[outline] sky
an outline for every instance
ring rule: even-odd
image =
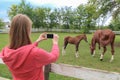
[[[71,6],[73,8],[77,8],[77,6],[79,6],[81,4],[86,4],[88,0],[26,0],[26,3],[30,3],[33,7],[38,7],[38,6],[42,7],[57,8],[63,7],[66,6],[70,7]],[[0,18],[2,18],[5,22],[9,21],[9,19],[7,13],[10,8],[11,5],[15,4],[19,4],[21,1],[22,0],[0,0]]]

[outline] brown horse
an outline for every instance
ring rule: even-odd
[[[77,58],[78,56],[78,50],[79,44],[81,40],[86,40],[84,41],[88,42],[87,39],[86,34],[82,34],[74,37],[68,36],[64,38],[64,46],[62,52],[63,55],[65,53],[65,49],[66,49],[68,43],[73,44],[75,45],[76,49],[76,53],[75,54]]]
[[[104,54],[105,53],[107,49],[106,48],[106,47],[109,43],[111,46],[111,50],[112,56],[110,62],[112,62],[114,58],[114,47],[115,33],[111,31],[113,30],[108,29],[104,30],[98,30],[94,33],[93,38],[92,38],[90,47],[91,53],[94,57],[95,53],[96,42],[97,44],[98,42],[99,49],[99,51],[102,46],[103,48],[103,53],[102,51],[100,59],[102,62]]]

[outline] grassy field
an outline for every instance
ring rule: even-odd
[[[62,50],[63,45],[63,41],[64,37],[69,35],[74,36],[78,35],[78,33],[57,33],[59,36],[59,42],[60,52],[60,56],[57,62],[58,63],[62,63],[81,66],[92,68],[105,70],[110,71],[119,72],[120,74],[120,61],[119,63],[120,59],[120,39],[119,35],[116,36],[115,43],[115,58],[113,62],[111,64],[109,61],[111,57],[111,50],[109,45],[107,48],[107,52],[105,53],[103,61],[101,61],[99,60],[100,54],[98,50],[98,48],[97,48],[95,57],[92,57],[90,53],[89,44],[84,41],[81,41],[80,45],[79,46],[79,57],[77,58],[75,58],[75,46],[73,45],[68,44],[67,48],[66,49],[66,55],[62,56],[61,52]],[[39,48],[40,47],[48,51],[50,51],[52,46],[50,45],[52,45],[52,41],[50,40],[45,40],[47,41],[43,41],[39,44]],[[1,50],[3,46],[7,45],[8,41],[8,35],[6,34],[0,34],[0,50]],[[59,80],[59,78],[59,77],[61,78],[61,76],[60,75],[52,74],[51,75],[50,80]],[[37,39],[40,33],[32,33],[31,38],[33,42]],[[90,44],[92,36],[91,34],[87,34],[88,40]],[[76,80],[78,79],[68,78],[63,76],[63,78],[67,78],[65,79],[60,79],[61,80]],[[0,73],[2,69],[0,67]],[[52,78],[56,77],[56,79],[54,79]]]

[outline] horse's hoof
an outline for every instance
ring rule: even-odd
[[[92,55],[93,58],[95,55]]]
[[[75,57],[78,58],[78,56]]]
[[[113,60],[110,60],[110,62],[111,64]]]
[[[103,59],[100,59],[100,61],[103,61]]]
[[[74,56],[77,58],[80,56],[76,55]]]
[[[64,51],[66,50],[62,50],[62,56],[64,56],[66,52]]]
[[[66,53],[62,53],[62,56],[66,55],[64,54]]]

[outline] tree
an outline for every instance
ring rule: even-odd
[[[49,8],[45,8],[45,21],[46,25],[45,28],[47,28],[47,31],[50,27],[50,17],[51,9]]]
[[[50,28],[57,27],[58,22],[57,19],[57,13],[55,9],[54,11],[50,13],[49,20],[50,20],[49,27]]]
[[[117,17],[120,13],[120,0],[89,0],[88,3],[89,4],[95,5],[96,7],[96,11],[98,15],[98,22],[99,21],[100,23],[101,21],[100,22],[99,20],[102,20],[102,23],[102,24],[106,21],[107,15],[112,15],[113,19],[116,19]]]
[[[89,29],[94,29],[96,24],[97,15],[95,15],[96,13],[96,9],[94,5],[89,4],[85,5],[82,4],[78,6],[76,10],[77,11],[77,15],[76,20],[78,21],[76,21],[80,30],[82,30],[82,32],[88,32]]]
[[[12,17],[19,13],[25,14],[29,16],[32,19],[33,23],[33,27],[38,28],[47,28],[47,29],[51,28],[55,28],[72,29],[81,29],[85,32],[86,32],[90,29],[95,29],[97,25],[98,26],[101,26],[100,24],[102,23],[102,27],[108,17],[108,15],[112,15],[113,19],[111,23],[112,26],[111,27],[115,25],[117,30],[118,28],[119,30],[118,23],[119,25],[119,20],[120,6],[120,0],[90,0],[87,2],[89,3],[84,5],[82,4],[80,5],[76,8],[69,7],[65,7],[59,8],[52,10],[50,8],[46,8],[40,7],[33,8],[30,3],[26,3],[26,1],[25,0],[21,0],[20,4],[16,5],[12,5],[9,10],[8,12],[8,16],[12,19]]]
[[[84,20],[85,16],[85,6],[82,4],[78,6],[76,10],[76,27],[77,25],[78,29],[81,29],[84,24],[85,23],[83,23],[85,19]]]
[[[8,15],[11,20],[16,14],[20,13],[25,14],[31,18],[32,20],[33,14],[32,15],[33,11],[32,13],[33,9],[32,7],[28,2],[27,4],[25,0],[21,0],[21,3],[17,5],[15,5],[13,4],[8,11]]]
[[[11,20],[18,12],[18,6],[13,4],[8,11],[8,15],[10,19]]]
[[[45,15],[46,11],[46,8],[39,8],[39,7],[33,10],[33,16],[34,14],[33,19],[33,24],[35,28],[41,28],[39,27],[45,28],[46,26],[46,13]]]
[[[64,29],[70,29],[73,24],[74,20],[74,15],[71,7],[64,7],[66,8],[61,8],[61,14],[60,12],[61,15],[62,25]]]
[[[6,25],[5,24],[1,18],[0,20],[0,28],[2,28]]]
[[[96,6],[94,5],[88,4],[86,5],[85,6],[85,18],[84,27],[85,25],[87,29],[94,29],[96,24],[96,20],[98,16],[96,14]]]
[[[114,19],[113,18],[109,26],[108,27],[113,30],[120,30],[120,15],[117,15],[119,16]]]

